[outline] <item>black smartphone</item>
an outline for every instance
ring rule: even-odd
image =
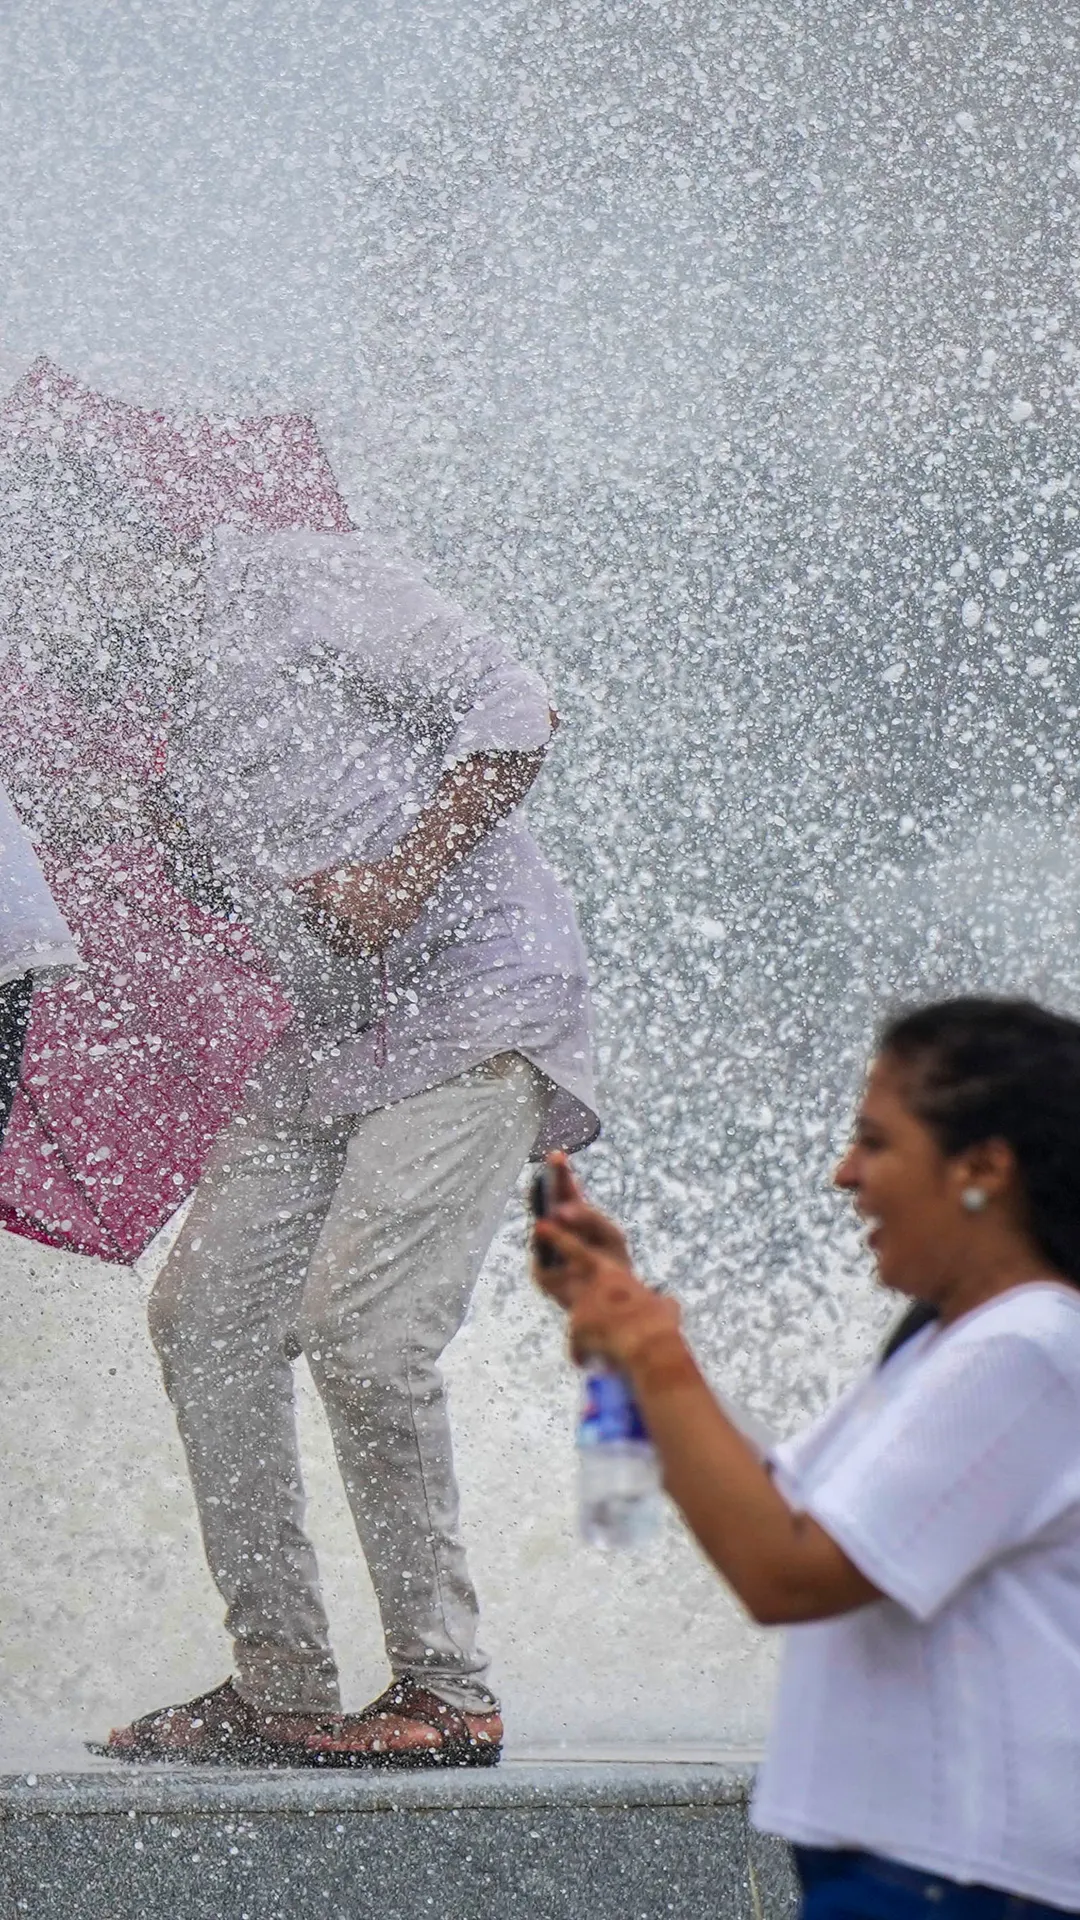
[[[555,1190],[553,1169],[543,1164],[538,1170],[531,1184],[529,1200],[530,1211],[534,1220],[545,1219],[550,1213],[555,1203]],[[559,1253],[541,1241],[535,1248],[537,1262],[540,1266],[549,1268],[561,1264]]]

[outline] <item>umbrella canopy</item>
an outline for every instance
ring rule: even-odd
[[[161,531],[166,582],[188,578],[175,550],[220,525],[345,532],[351,523],[312,422],[297,414],[234,420],[166,416],[99,396],[40,360],[0,408],[0,459],[8,455],[8,512],[0,539],[0,605],[8,632],[22,637],[0,662],[0,693],[5,703],[5,773],[35,837],[49,884],[80,945],[83,967],[36,994],[19,1089],[0,1159],[0,1225],[52,1245],[125,1263],[135,1260],[196,1183],[216,1133],[236,1109],[246,1076],[293,1016],[244,927],[177,891],[153,831],[150,795],[163,769],[162,692],[153,675],[154,648],[136,645],[132,671],[123,676],[123,621],[138,636],[154,626],[140,598],[148,532]],[[142,544],[133,563],[125,543],[133,526]],[[105,658],[113,677],[95,682],[94,663]]]
[[[31,367],[0,406],[0,434],[5,442],[56,458],[69,450],[90,466],[113,496],[127,499],[182,540],[195,539],[223,523],[251,528],[349,531],[352,523],[312,420],[300,413],[238,418],[174,415],[144,409],[95,393],[42,357]]]

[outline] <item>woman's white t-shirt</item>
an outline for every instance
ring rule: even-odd
[[[774,1724],[754,1800],[754,1823],[802,1844],[868,1850],[966,1882],[981,1883],[1080,1910],[1080,1292],[1041,1281],[1016,1288],[944,1329],[926,1328],[879,1369],[860,1379],[819,1423],[772,1453],[777,1483],[791,1505],[815,1518],[885,1598],[837,1618],[789,1630]]]

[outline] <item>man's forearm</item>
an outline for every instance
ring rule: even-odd
[[[434,796],[385,862],[389,883],[418,903],[427,899],[448,870],[467,857],[500,820],[508,816],[523,800],[541,769],[545,750],[476,755],[445,773]]]
[[[377,954],[413,926],[445,874],[466,857],[501,819],[513,811],[527,793],[544,759],[544,750],[475,755],[448,771],[440,782],[435,795],[391,854],[373,863],[348,864],[298,881],[297,894],[306,902],[306,918],[335,953],[346,955]]]

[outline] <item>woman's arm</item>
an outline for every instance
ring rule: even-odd
[[[753,1447],[721,1409],[682,1334],[677,1303],[652,1291],[634,1274],[619,1230],[581,1199],[565,1161],[556,1160],[561,1197],[550,1218],[537,1224],[537,1238],[558,1255],[559,1265],[537,1268],[540,1285],[569,1311],[574,1356],[605,1358],[628,1378],[662,1463],[665,1486],[702,1548],[756,1621],[767,1625],[803,1622],[840,1615],[881,1597],[879,1593],[816,1521],[789,1508]]]

